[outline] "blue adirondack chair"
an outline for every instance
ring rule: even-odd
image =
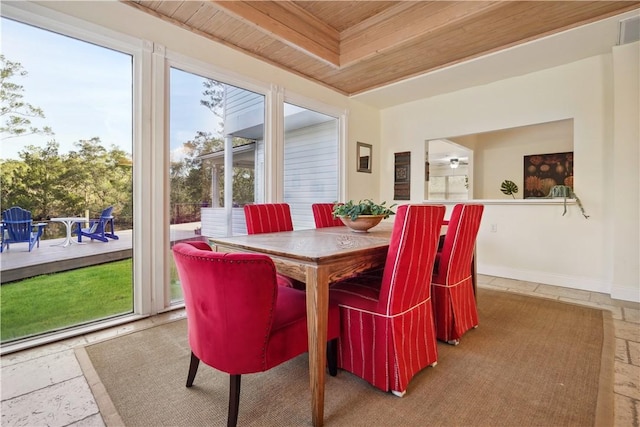
[[[107,243],[109,238],[115,240],[119,239],[117,235],[115,235],[114,226],[114,220],[112,214],[113,207],[112,206],[103,210],[99,218],[90,220],[88,228],[82,228],[82,224],[78,222],[78,229],[73,233],[78,235],[78,242],[82,242],[82,236],[88,237],[93,241],[94,239]]]
[[[39,247],[40,238],[47,223],[33,223],[31,212],[16,206],[6,209],[2,214],[2,219],[0,253],[6,248],[8,250],[11,243],[28,243],[28,249],[30,253],[34,246]]]

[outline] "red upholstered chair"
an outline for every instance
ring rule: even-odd
[[[411,379],[420,369],[437,363],[437,349],[431,301],[430,286],[425,286],[431,278],[441,224],[445,211],[445,206],[425,205],[403,205],[398,207],[384,269],[382,276],[362,275],[335,283],[330,289],[330,297],[340,305],[341,327],[338,356],[338,366],[357,375],[383,391],[390,391],[399,396],[403,396]]]
[[[238,253],[230,254],[213,252],[205,242],[185,242],[174,245],[173,252],[185,300],[191,358],[186,386],[192,387],[200,361],[218,370],[230,374],[228,426],[236,426],[239,406],[241,375],[265,371],[308,351],[306,297],[305,292],[277,285],[275,265],[267,255]],[[337,338],[339,334],[339,307],[330,301],[328,317],[328,339],[334,343],[328,349],[329,373],[336,376]]]
[[[432,289],[437,338],[452,344],[458,344],[461,336],[470,329],[478,326],[478,317],[472,277],[472,261],[476,239],[483,212],[484,206],[476,204],[456,204],[453,209],[441,250],[437,256],[432,281]]]
[[[316,227],[317,228],[331,227],[338,226],[344,226],[344,223],[338,218],[334,218],[333,213],[333,207],[336,205],[333,203],[316,203],[312,205],[312,210]]]
[[[289,204],[283,203],[266,203],[264,204],[253,204],[244,206],[245,219],[248,235],[256,234],[287,231],[293,231],[293,226]],[[301,288],[304,288],[304,284],[300,282],[278,273],[278,282],[281,286]]]
[[[247,229],[248,234],[256,234],[276,232],[287,231],[293,231],[293,226],[289,204],[283,203],[265,203],[263,204],[252,204],[244,206],[244,210]]]

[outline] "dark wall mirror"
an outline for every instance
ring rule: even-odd
[[[357,142],[357,171],[360,172],[371,173],[372,169],[372,145],[360,142]]]

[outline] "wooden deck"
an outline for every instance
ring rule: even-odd
[[[83,244],[73,244],[67,247],[53,246],[62,242],[64,238],[40,241],[40,248],[35,248],[29,253],[27,243],[12,244],[9,250],[6,250],[0,254],[0,283],[5,283],[39,275],[53,273],[120,260],[132,257],[132,230],[120,230],[116,231],[119,240],[110,240],[106,243],[98,241],[91,242],[88,238],[83,239]],[[179,224],[171,227],[170,238],[172,242],[181,240],[194,239],[198,237],[193,231],[199,224]],[[75,235],[74,242],[78,242]]]

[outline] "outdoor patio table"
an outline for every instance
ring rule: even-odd
[[[83,217],[57,217],[49,219],[52,221],[64,223],[66,227],[66,237],[64,241],[58,244],[52,245],[53,246],[58,246],[67,247],[74,243],[77,244],[82,244],[84,243],[74,242],[71,238],[71,233],[73,224],[77,222],[83,222],[87,219]]]

